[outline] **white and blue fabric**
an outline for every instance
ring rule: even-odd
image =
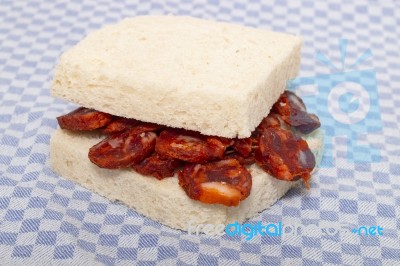
[[[41,0],[21,1],[1,0],[0,5],[0,265],[198,265],[280,265],[400,265],[400,2],[395,0],[371,1],[288,1],[218,1],[214,0],[120,1]],[[303,36],[302,62],[299,77],[288,84],[294,89],[302,92],[309,109],[319,115],[326,135],[324,159],[318,172],[313,176],[310,191],[301,186],[292,190],[268,210],[254,218],[250,222],[316,225],[315,233],[275,236],[256,236],[249,240],[242,236],[197,236],[171,229],[144,217],[120,203],[112,202],[52,172],[49,162],[49,139],[58,126],[55,118],[74,109],[75,105],[52,97],[49,90],[54,68],[61,53],[78,42],[87,34],[107,24],[114,23],[124,18],[148,14],[164,14],[187,15],[292,33]],[[382,235],[352,232],[362,226],[369,228],[376,226],[383,228]],[[342,228],[336,232],[318,232],[325,225]],[[349,94],[350,88],[358,88],[359,93]]]

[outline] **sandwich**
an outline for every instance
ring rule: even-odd
[[[309,180],[320,158],[323,138],[318,117],[308,112],[303,100],[293,92],[285,90],[286,81],[296,76],[300,63],[301,37],[231,24],[179,16],[142,16],[124,20],[91,33],[76,45],[62,55],[56,68],[51,88],[52,95],[76,104],[78,108],[57,118],[60,128],[53,133],[50,144],[51,167],[55,172],[113,201],[120,201],[145,216],[176,229],[187,230],[189,224],[225,224],[245,221],[271,206],[291,188],[301,183],[309,188]]]

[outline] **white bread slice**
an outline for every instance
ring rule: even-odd
[[[117,24],[105,27],[90,34],[75,46],[63,54],[56,68],[51,90],[53,95],[80,105],[116,115],[164,125],[198,131],[206,135],[213,135],[227,137],[247,137],[268,113],[285,88],[286,80],[296,77],[300,62],[301,38],[287,34],[273,32],[230,24],[187,17],[167,16],[144,16],[124,20]]]
[[[100,141],[100,136],[92,133],[76,133],[58,129],[51,137],[51,165],[53,170],[59,174],[111,200],[119,200],[143,215],[173,228],[187,231],[189,222],[194,228],[199,224],[227,224],[236,221],[240,223],[255,216],[259,212],[268,208],[284,195],[288,190],[300,182],[290,182],[278,180],[270,176],[255,164],[250,167],[253,183],[250,196],[240,203],[239,207],[228,207],[219,204],[209,205],[190,199],[179,185],[177,176],[158,180],[154,177],[144,176],[131,170],[114,170],[102,169],[91,163],[88,157],[88,151],[90,147]],[[320,161],[322,154],[323,133],[317,130],[305,137],[318,162]]]

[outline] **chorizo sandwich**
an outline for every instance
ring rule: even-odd
[[[111,200],[121,201],[141,214],[173,228],[187,230],[188,224],[227,224],[234,221],[241,222],[268,208],[296,184],[302,183],[308,188],[308,181],[321,154],[322,136],[318,116],[308,113],[302,100],[293,92],[285,91],[286,81],[296,76],[300,63],[301,38],[295,36],[242,26],[187,17],[165,16],[145,16],[127,19],[94,32],[63,54],[56,68],[51,90],[52,95],[76,104],[78,109],[57,118],[60,128],[51,137],[51,165],[55,172]]]

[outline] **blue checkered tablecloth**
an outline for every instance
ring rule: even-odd
[[[111,1],[47,0],[18,1],[0,0],[0,265],[131,265],[175,264],[268,265],[286,264],[299,265],[400,265],[400,133],[400,1],[275,1],[174,1]],[[302,64],[298,84],[320,89],[316,97],[304,97],[310,109],[317,112],[323,122],[326,135],[325,154],[321,169],[314,177],[309,191],[301,187],[292,190],[269,210],[254,218],[252,222],[315,225],[347,225],[353,228],[364,226],[379,226],[383,228],[383,235],[372,235],[338,232],[334,234],[301,234],[294,236],[257,236],[248,242],[243,236],[229,236],[215,237],[190,235],[169,228],[144,217],[118,203],[111,202],[53,173],[49,165],[49,142],[51,133],[57,128],[55,117],[74,109],[75,105],[50,97],[49,89],[54,67],[60,54],[83,38],[89,32],[127,17],[147,14],[174,14],[229,21],[246,25],[288,32],[303,36]],[[371,111],[364,119],[363,128],[338,122],[327,105],[321,103],[333,94],[322,90],[337,86],[335,79],[361,84],[366,81],[368,96]],[[373,70],[373,75],[363,76],[363,69]],[[349,73],[355,69],[360,76],[354,79]],[[323,84],[319,77],[329,78],[331,83]],[[362,54],[366,54],[365,59],[355,63]],[[350,101],[347,114],[354,111]],[[347,59],[342,68],[342,59]],[[343,57],[343,47],[347,48]]]

